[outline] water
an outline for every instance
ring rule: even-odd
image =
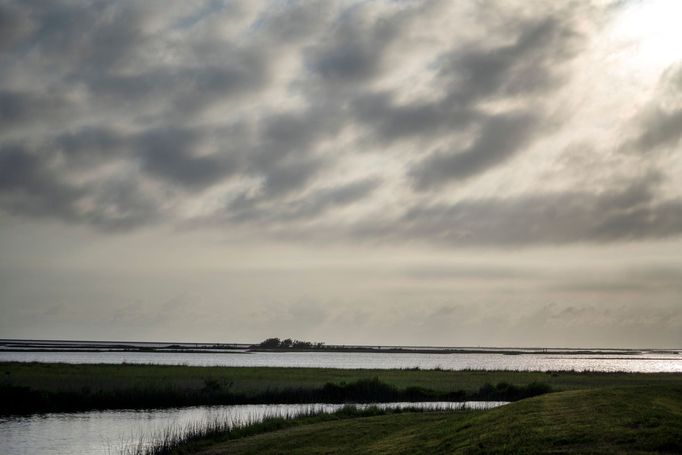
[[[165,429],[173,428],[180,429],[192,424],[200,424],[218,419],[231,423],[256,422],[268,417],[289,416],[312,412],[332,412],[339,409],[344,405],[328,404],[306,405],[251,405],[198,407],[158,410],[132,411],[96,411],[76,413],[62,413],[0,418],[0,454],[7,455],[61,455],[65,454],[76,455],[119,454],[137,446],[140,441],[149,444],[158,439]],[[463,403],[436,402],[432,403],[388,403],[375,405],[384,408],[416,407],[435,410],[470,409],[486,409],[506,404],[502,402],[469,402]],[[369,405],[356,405],[361,408]]]
[[[259,366],[282,367],[314,367],[356,369],[377,369],[408,368],[461,370],[466,369],[500,370],[559,371],[572,370],[581,371],[670,372],[682,372],[682,354],[672,351],[661,353],[638,352],[610,354],[604,353],[587,355],[579,354],[562,354],[554,352],[511,355],[496,353],[440,354],[430,353],[302,352],[215,352],[193,353],[159,352],[20,352],[0,351],[0,361],[84,363],[141,363],[204,366]]]

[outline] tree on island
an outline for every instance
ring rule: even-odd
[[[258,347],[267,348],[271,349],[278,348],[280,347],[282,342],[279,338],[268,338],[259,344]]]
[[[255,348],[270,349],[300,349],[304,350],[308,349],[324,349],[325,347],[324,343],[320,342],[313,342],[297,340],[293,340],[289,338],[282,340],[273,336],[273,338],[269,338],[254,346]]]

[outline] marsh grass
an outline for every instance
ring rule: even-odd
[[[441,370],[411,369],[377,370],[353,370],[314,368],[241,367],[207,367],[140,364],[73,364],[0,362],[0,414],[79,411],[98,409],[156,409],[200,405],[280,403],[411,401],[513,400],[533,394],[509,390],[497,390],[499,384],[510,384],[526,392],[536,384],[545,384],[555,391],[618,386],[676,385],[682,377],[681,373],[644,373],[565,371],[538,372],[534,371]],[[369,392],[349,385],[377,378],[384,386],[379,385]],[[495,391],[488,387],[481,393],[486,384],[494,385]]]
[[[49,412],[78,411],[98,409],[156,409],[188,406],[211,405],[265,404],[350,403],[420,402],[451,401],[513,401],[550,392],[551,388],[548,384],[532,383],[522,387],[502,382],[494,386],[486,382],[476,391],[455,390],[444,392],[417,386],[412,386],[401,389],[375,377],[360,379],[354,382],[326,383],[321,387],[309,388],[269,389],[249,394],[231,392],[229,383],[226,387],[215,381],[207,381],[204,387],[198,390],[182,390],[161,387],[157,389],[130,389],[107,391],[84,388],[78,391],[51,392],[33,390],[27,387],[7,385],[0,386],[0,397],[3,401],[2,414],[17,414],[35,412]]]
[[[124,455],[162,455],[184,453],[191,453],[200,447],[297,426],[363,417],[370,417],[406,413],[417,413],[433,411],[445,411],[443,407],[434,406],[433,408],[404,406],[389,408],[374,406],[366,406],[346,405],[339,409],[331,411],[324,405],[312,405],[307,408],[295,410],[277,410],[271,411],[263,417],[254,416],[237,418],[229,413],[209,417],[203,421],[180,425],[171,425],[159,431],[150,433],[131,444],[124,450]],[[462,402],[461,406],[448,408],[447,412],[462,412],[466,408]]]
[[[635,453],[639,454],[682,453],[682,386],[665,385],[577,390],[543,395],[481,412],[445,413],[431,412],[392,414],[360,419],[349,419],[303,425],[201,447],[195,452],[204,455],[255,453],[262,455],[286,453],[344,455],[351,453],[418,454],[444,454],[461,453],[484,454],[548,453],[559,454],[608,454]]]

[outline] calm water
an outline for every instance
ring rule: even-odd
[[[578,370],[644,372],[682,372],[682,355],[676,352],[658,353],[635,352],[625,355],[570,355],[553,353],[510,355],[492,353],[472,354],[362,353],[316,352],[188,353],[128,352],[0,352],[0,361],[87,363],[140,363],[193,365],[200,366],[262,366],[285,367],[312,367],[370,369],[413,368],[432,369],[437,368],[457,370],[466,369],[503,369],[540,371],[555,370]]]
[[[62,413],[6,418],[0,418],[0,454],[7,455],[65,454],[74,455],[118,454],[136,446],[141,440],[146,444],[153,443],[165,429],[181,429],[189,425],[210,422],[216,418],[234,424],[259,421],[266,417],[279,416],[291,416],[312,411],[323,412],[333,412],[343,405],[325,404],[307,405],[250,405],[203,407],[145,411],[99,411],[76,413]],[[438,402],[434,403],[389,403],[376,405],[384,408],[417,407],[436,410],[469,409],[486,409],[506,404],[502,402],[473,402],[461,403]]]

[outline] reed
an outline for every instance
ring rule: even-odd
[[[197,422],[180,426],[172,425],[165,428],[156,433],[149,434],[132,444],[124,451],[124,455],[166,455],[178,453],[191,453],[199,447],[302,425],[363,417],[384,416],[382,415],[436,411],[444,412],[441,408],[405,407],[388,409],[375,406],[361,408],[354,405],[347,405],[333,412],[325,412],[318,407],[312,406],[306,409],[295,411],[281,411],[263,418],[236,418],[228,414],[209,418],[202,422]],[[449,412],[460,412],[464,409],[463,405],[461,409],[450,409]]]
[[[414,386],[401,389],[375,377],[361,379],[348,383],[326,383],[322,387],[304,388],[269,389],[249,394],[232,392],[229,387],[210,381],[200,390],[190,390],[167,388],[126,389],[109,391],[84,389],[76,391],[36,391],[28,387],[8,385],[0,385],[0,414],[22,414],[40,412],[69,412],[99,409],[156,409],[185,406],[255,404],[360,403],[460,401],[513,401],[550,392],[552,388],[546,384],[534,383],[522,386],[499,382],[496,386],[486,383],[476,391],[453,390],[445,392]]]

